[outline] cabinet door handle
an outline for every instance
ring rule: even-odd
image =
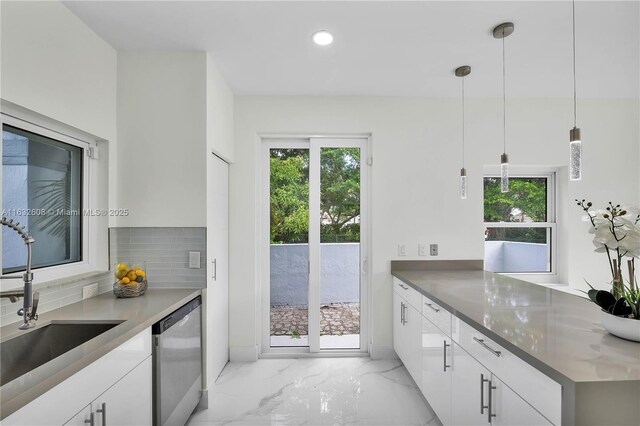
[[[434,307],[433,304],[425,302],[425,306],[426,305],[436,312],[436,313],[439,312],[440,309]]]
[[[473,337],[473,341],[474,340],[480,344],[482,346],[488,350],[496,356],[499,357],[501,356],[501,351],[497,351],[492,348],[485,343],[484,340],[485,339],[479,339],[475,337]]]
[[[406,290],[410,289],[409,288],[401,283],[399,283],[399,285],[402,289]]]
[[[404,324],[404,313],[403,302],[400,302],[400,321],[403,326]]]
[[[407,305],[405,304],[403,304],[403,308],[404,316],[403,315],[404,320],[404,324],[405,326],[408,322],[407,319],[406,308],[407,310]]]
[[[447,347],[452,346],[446,343],[448,342],[445,339],[443,342],[443,368],[444,372],[446,372],[448,367],[450,368],[451,366],[447,364]]]
[[[480,385],[480,391],[481,389],[480,396],[480,413],[484,415],[484,409],[488,409],[490,405],[484,405],[484,383],[487,382],[491,383],[490,382],[489,380],[484,378],[484,374],[481,373],[480,378],[481,378]]]
[[[95,424],[95,420],[94,413],[93,410],[90,414],[90,415],[89,419],[85,419],[84,422],[85,423],[91,425],[89,426],[94,426]]]
[[[106,426],[107,425],[106,418],[106,404],[104,401],[101,405],[101,408],[99,408],[95,411],[102,414],[102,426]]]
[[[495,388],[497,387],[493,386],[492,387],[492,382],[490,379],[488,382],[488,422],[492,424],[492,418],[497,416],[496,415],[492,413],[492,391],[497,389]]]
[[[215,259],[212,261],[213,267],[213,273],[212,277],[214,281],[217,281],[217,259]]]

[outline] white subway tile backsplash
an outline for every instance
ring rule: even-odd
[[[150,287],[193,287],[206,288],[206,267],[191,270],[188,266],[188,251],[197,251],[201,252],[201,258],[206,259],[206,228],[190,228],[175,227],[171,228],[110,228],[110,264],[112,265],[118,262],[144,261],[147,269],[148,282]]]

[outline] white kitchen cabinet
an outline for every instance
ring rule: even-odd
[[[488,382],[491,378],[491,373],[459,346],[457,343],[453,342],[451,350],[452,356],[451,368],[452,386],[452,398],[453,406],[451,420],[451,424],[460,425],[480,425],[488,423],[488,395],[486,392]]]
[[[421,333],[422,323],[422,315],[416,308],[411,305],[402,297],[398,293],[394,292],[393,297],[394,324],[393,328],[394,334],[394,349],[404,364],[411,376],[420,388],[422,385]],[[416,291],[410,288],[410,291],[414,292]]]
[[[1,421],[3,426],[20,425],[85,425],[84,420],[88,420],[92,409],[96,409],[91,404],[107,390],[131,373],[144,362],[151,360],[151,329],[149,327],[87,366]],[[136,393],[142,393],[143,399],[151,392],[152,386],[150,374],[147,382],[136,376]],[[137,406],[150,407],[151,398],[147,404],[144,400]]]
[[[110,388],[93,402],[91,407],[95,413],[95,426],[104,426],[150,425],[152,421],[152,357],[149,357]]]
[[[446,335],[433,323],[428,319],[423,316],[422,321],[421,353],[422,357],[422,390],[425,397],[443,424],[451,424],[452,388],[451,366],[452,344],[450,337]]]
[[[152,389],[151,385],[152,377],[152,357],[150,356],[88,405],[68,422],[64,426],[115,426],[148,425],[152,424]]]
[[[207,255],[208,259],[207,268],[208,273],[207,287],[203,294],[205,314],[203,318],[204,352],[204,382],[205,387],[213,383],[229,360],[229,341],[228,337],[229,319],[228,288],[228,210],[229,200],[228,181],[229,167],[227,163],[215,155],[211,154],[212,158],[210,163],[211,171],[209,183],[207,191],[209,199],[207,205]]]
[[[493,374],[491,380],[491,387],[489,396],[491,400],[489,409],[491,410],[491,424],[496,425],[512,426],[527,425],[533,426],[552,425],[549,421],[505,384]]]

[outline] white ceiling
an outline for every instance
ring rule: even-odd
[[[505,21],[515,22],[515,33],[506,39],[507,71],[507,97],[572,97],[571,56],[571,1],[382,1],[368,2],[256,1],[194,1],[67,1],[66,5],[118,51],[144,49],[209,51],[235,93],[243,95],[370,95],[447,97],[460,95],[460,81],[452,74],[456,66],[470,64],[473,72],[466,80],[467,95],[471,97],[501,96],[501,41],[493,38],[491,32],[495,25]],[[640,1],[576,1],[578,97],[586,98],[638,98],[640,74]],[[325,28],[336,36],[333,46],[321,48],[311,42],[311,33]]]

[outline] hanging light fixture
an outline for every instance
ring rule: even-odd
[[[570,170],[569,176],[572,181],[581,180],[581,131],[576,125],[577,121],[576,88],[576,47],[575,24],[575,0],[572,1],[572,29],[573,43],[572,47],[573,53],[573,101],[574,125],[570,132],[570,156],[569,160]]]
[[[458,77],[461,77],[462,87],[462,167],[460,171],[460,180],[459,184],[460,196],[461,199],[467,199],[467,179],[465,165],[465,96],[464,77],[470,74],[471,70],[471,66],[466,65],[458,67],[455,71],[455,75]]]
[[[509,191],[509,163],[508,156],[506,152],[506,85],[505,56],[505,38],[512,34],[514,30],[514,24],[510,22],[506,22],[496,26],[493,30],[493,38],[502,39],[502,54],[503,100],[503,153],[500,158],[501,164],[501,192],[505,193]]]

